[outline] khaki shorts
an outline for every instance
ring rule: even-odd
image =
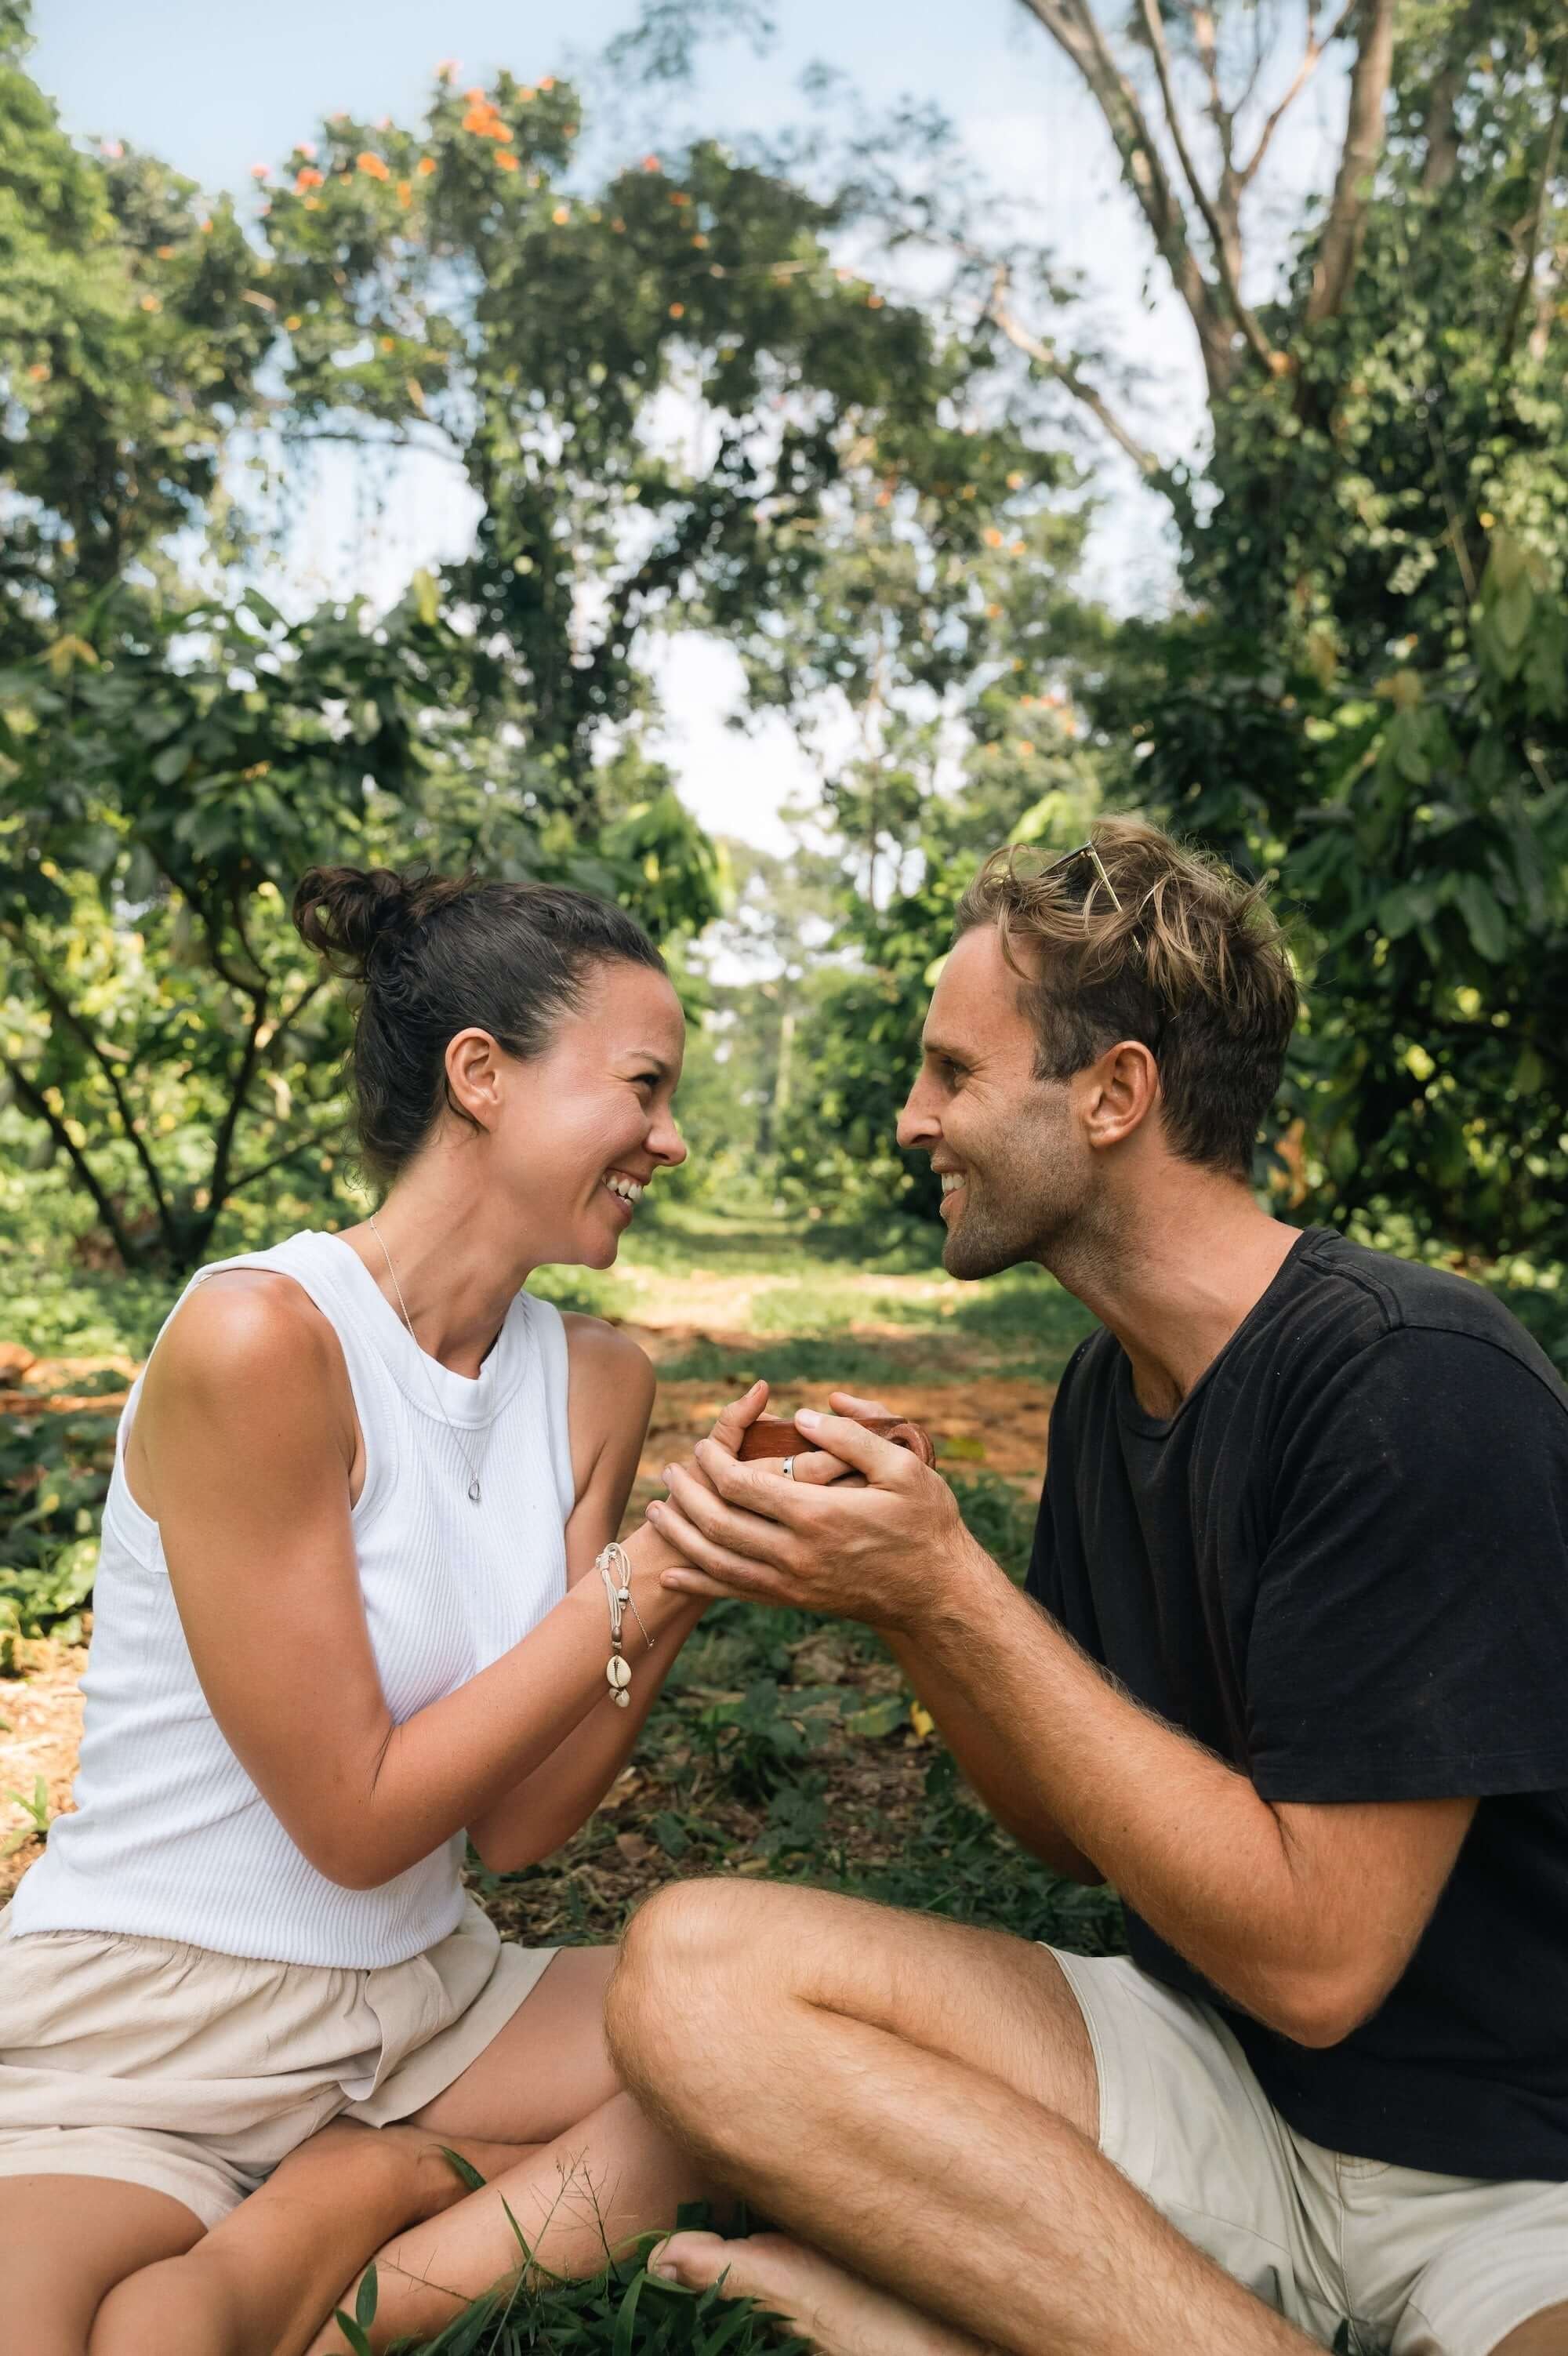
[[[0,2176],[46,2173],[124,2179],[172,2196],[210,2229],[318,2127],[341,2115],[380,2126],[412,2115],[449,2086],[492,2041],[537,1984],[556,1951],[508,1944],[470,1899],[456,1930],[424,1953],[399,1965],[363,1971],[247,1960],[158,1939],[77,1932],[12,1933],[0,1912]]]
[[[1234,2037],[1211,2008],[1168,1990],[1126,1958],[1088,1959],[1052,1950],[1082,2008],[1100,2080],[1101,2151],[1180,2232],[1275,2310],[1327,2347],[1347,2317],[1363,2345],[1399,2356],[1484,2356],[1527,2318],[1568,2299],[1568,2183],[1461,2179],[1336,2154],[1295,2134],[1271,2106]]]

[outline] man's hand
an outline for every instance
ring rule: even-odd
[[[693,1569],[666,1571],[663,1584],[695,1596],[733,1597],[805,1609],[891,1631],[912,1632],[935,1609],[951,1609],[954,1586],[981,1566],[993,1579],[999,1575],[969,1537],[948,1483],[905,1450],[866,1432],[850,1415],[826,1416],[803,1409],[795,1419],[804,1444],[794,1480],[779,1480],[777,1468],[738,1463],[729,1433],[719,1431],[698,1447],[693,1466],[665,1468],[670,1502],[650,1505],[649,1516]],[[848,1470],[863,1477],[853,1486],[839,1476]],[[835,1404],[851,1405],[848,1394],[834,1394]],[[864,1414],[870,1403],[852,1402]]]

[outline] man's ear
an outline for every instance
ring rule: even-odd
[[[500,1051],[493,1036],[480,1029],[469,1029],[456,1034],[448,1044],[444,1059],[448,1087],[457,1104],[484,1130],[492,1129],[499,1115],[503,1084]]]
[[[1101,1150],[1125,1142],[1154,1115],[1161,1097],[1158,1066],[1151,1051],[1142,1042],[1122,1040],[1075,1076],[1081,1091],[1079,1109],[1089,1144]]]

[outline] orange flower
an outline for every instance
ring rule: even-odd
[[[166,260],[173,257],[176,250],[172,244],[164,244],[156,249],[157,258]]]
[[[525,103],[532,102],[536,94],[534,88],[531,85],[522,85],[518,88],[515,93],[520,102]]]
[[[214,225],[211,217],[205,217],[199,223],[199,230],[201,234],[211,234]]]
[[[427,177],[436,170],[435,159],[429,156],[423,156],[416,166],[417,177]]]
[[[661,170],[660,161],[657,155],[650,154],[642,159],[641,169],[645,172],[657,173]]]
[[[693,247],[699,250],[705,250],[709,244],[709,240],[706,235],[699,232],[693,235],[691,241]]]
[[[565,205],[558,205],[553,211],[552,219],[556,225],[565,225],[570,218],[570,208]]]
[[[555,79],[553,75],[541,78],[538,87],[541,90],[546,91],[553,90],[555,85]]]
[[[986,529],[983,537],[986,545],[993,548],[1001,548],[1003,536],[1000,530],[993,527]]]
[[[670,201],[672,206],[678,209],[688,207],[692,201],[690,195],[684,191],[675,190],[671,193]]]
[[[324,185],[324,175],[317,168],[306,166],[300,171],[295,181],[295,193],[299,194]]]
[[[391,354],[395,348],[395,340],[392,336],[383,335],[379,339],[380,349],[384,353]]]
[[[883,307],[885,298],[878,294],[873,293],[867,296],[867,307],[874,308]]]
[[[298,330],[304,323],[301,315],[292,314],[287,316],[284,323],[286,330],[291,333]]]
[[[386,181],[390,177],[390,168],[381,157],[371,151],[363,151],[356,158],[358,169],[365,175],[380,181]]]
[[[48,380],[51,372],[48,364],[43,362],[36,362],[30,365],[27,372],[30,380],[36,382],[41,382]]]
[[[148,293],[140,297],[140,306],[145,313],[156,313],[162,309],[161,300],[155,294]]]
[[[268,177],[270,167],[264,164],[255,164],[251,168],[251,177],[259,181],[263,181]]]
[[[295,142],[295,153],[301,155],[308,162],[315,162],[317,151],[314,143],[308,141]]]
[[[404,209],[409,209],[413,201],[413,190],[412,182],[407,179],[400,179],[396,184],[396,194],[400,207]]]
[[[487,94],[482,87],[475,87],[465,91],[464,95],[470,104],[478,104],[487,102]]]
[[[670,304],[668,315],[673,318],[679,319],[684,316],[685,308],[684,305],[679,302]]]
[[[497,152],[496,161],[499,167],[507,172],[515,172],[520,168],[518,156],[510,152],[503,149]]]

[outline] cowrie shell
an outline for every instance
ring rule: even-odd
[[[606,1676],[611,1688],[623,1689],[628,1687],[631,1679],[631,1672],[628,1663],[621,1656],[618,1655],[612,1656],[607,1664]]]

